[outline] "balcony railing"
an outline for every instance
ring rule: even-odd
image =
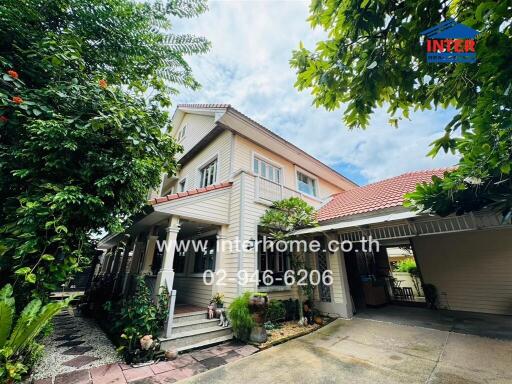
[[[272,203],[272,202],[293,197],[298,197],[303,199],[309,202],[314,205],[319,205],[321,202],[321,200],[313,198],[295,190],[259,176],[255,176],[255,191],[256,199],[265,202]]]

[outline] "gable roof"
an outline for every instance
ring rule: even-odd
[[[443,177],[444,173],[455,168],[441,168],[436,169],[412,172],[403,174],[398,176],[336,194],[333,199],[318,210],[317,215],[318,221],[326,221],[340,218],[379,210],[393,207],[402,206],[404,201],[404,194],[414,191],[417,184],[431,181],[433,176]]]
[[[174,114],[173,118],[178,123],[185,113],[209,114],[215,117],[216,124],[232,130],[238,134],[247,138],[261,145],[263,140],[268,140],[276,145],[281,145],[278,150],[266,146],[266,148],[280,155],[289,159],[292,163],[300,161],[300,158],[305,158],[311,161],[311,169],[304,169],[331,182],[333,184],[345,189],[350,189],[358,186],[356,183],[346,177],[285,139],[270,130],[236,109],[230,104],[206,104],[179,104]],[[289,153],[283,153],[282,148],[283,144]],[[301,168],[304,166],[300,164]]]

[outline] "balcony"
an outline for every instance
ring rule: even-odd
[[[255,176],[255,195],[256,201],[269,205],[276,201],[293,197],[298,197],[304,200],[313,206],[318,207],[322,202],[321,200],[305,194],[275,182],[263,178],[259,176]]]

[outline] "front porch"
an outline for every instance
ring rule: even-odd
[[[133,294],[137,277],[143,276],[156,302],[158,295],[165,289],[169,292],[169,314],[166,326],[160,338],[163,348],[171,347],[181,351],[221,342],[232,338],[231,328],[218,327],[218,319],[207,319],[207,307],[217,289],[216,284],[207,285],[203,280],[204,270],[215,270],[222,255],[217,249],[217,240],[222,237],[226,229],[226,224],[204,221],[158,212],[153,212],[134,224],[126,233],[115,236],[101,244],[105,251],[95,280],[106,282],[111,300],[116,300]]]

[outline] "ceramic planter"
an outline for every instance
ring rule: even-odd
[[[264,343],[267,339],[267,334],[264,325],[266,319],[266,315],[268,307],[268,296],[253,295],[249,300],[249,310],[254,323],[250,336],[250,340],[257,343]]]

